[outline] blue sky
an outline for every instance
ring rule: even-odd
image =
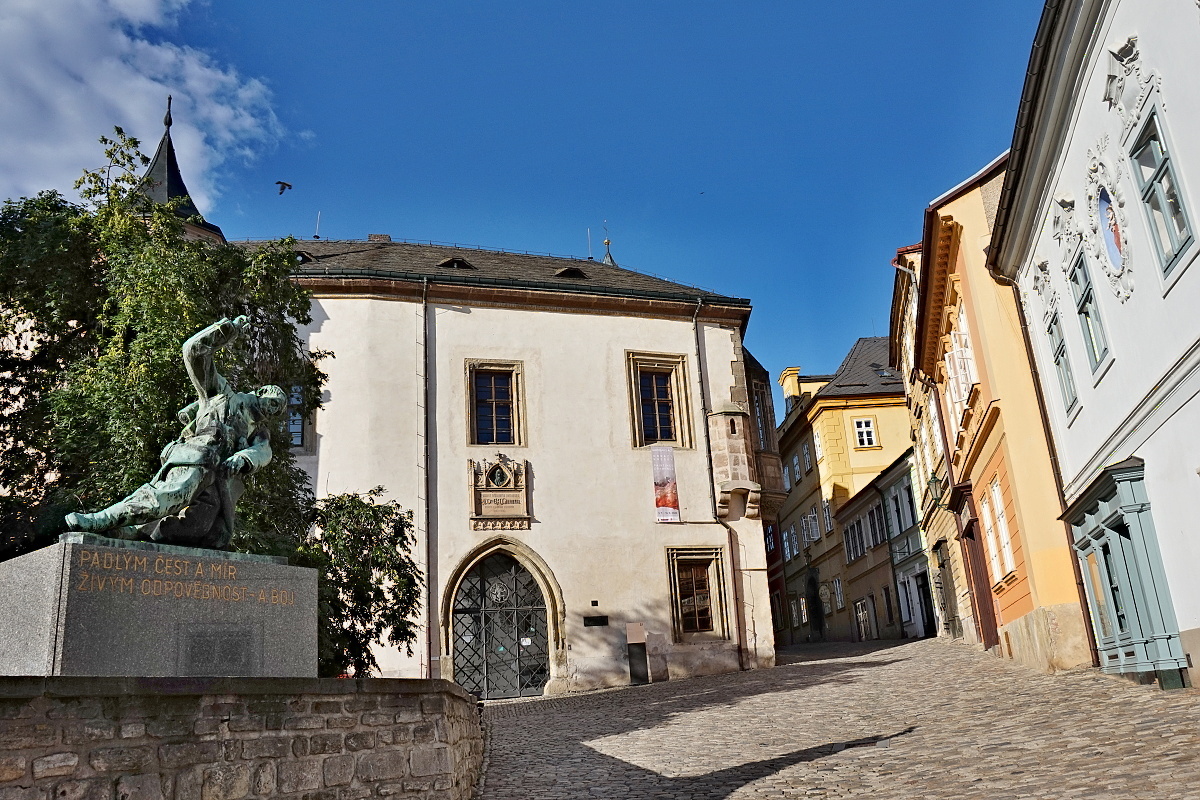
[[[152,148],[161,132],[162,94],[176,93],[176,137],[186,177],[203,210],[232,238],[311,237],[320,211],[322,238],[364,238],[367,233],[586,257],[588,227],[598,257],[606,219],[619,264],[754,301],[747,345],[774,375],[791,364],[813,373],[833,371],[858,336],[887,334],[894,249],[919,240],[922,211],[929,200],[975,172],[1007,147],[1041,3],[1028,0],[971,3],[926,1],[823,4],[807,2],[378,2],[233,2],[229,0],[14,0],[0,15],[0,46],[33,41],[0,62],[0,101],[23,112],[0,123],[10,160],[0,159],[0,196],[62,184],[95,157],[83,145],[120,123]],[[295,187],[280,197],[277,179]]]

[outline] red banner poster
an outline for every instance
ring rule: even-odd
[[[673,448],[668,446],[651,446],[653,476],[655,493],[656,521],[660,523],[669,522],[680,522],[679,502]]]

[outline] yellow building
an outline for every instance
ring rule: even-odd
[[[1058,518],[1062,510],[1013,289],[996,282],[986,269],[986,254],[1004,175],[1005,156],[933,202],[926,211],[912,362],[921,380],[932,382],[943,429],[948,491],[932,493],[955,514],[965,580],[970,592],[977,635],[984,647],[1049,672],[1092,662],[1067,530]]]
[[[883,547],[881,558],[872,552],[869,570],[856,563],[849,572],[843,532],[834,519],[840,507],[862,490],[910,446],[903,382],[888,365],[888,337],[860,338],[834,375],[802,376],[797,368],[786,369],[779,379],[787,402],[787,414],[779,430],[780,452],[784,461],[786,486],[791,488],[780,510],[779,523],[782,532],[787,623],[782,641],[862,638],[853,611],[854,588],[849,579],[883,586],[891,572],[886,535],[867,540],[863,550]]]

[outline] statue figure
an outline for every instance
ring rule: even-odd
[[[161,454],[162,467],[152,479],[121,501],[95,513],[72,513],[65,516],[69,530],[102,533],[118,538],[147,540],[167,544],[220,549],[227,548],[234,531],[234,507],[244,489],[242,478],[271,462],[270,426],[286,409],[287,397],[278,386],[267,385],[252,393],[235,392],[215,369],[213,353],[232,341],[249,326],[245,316],[233,320],[223,319],[194,334],[183,346],[184,363],[199,399],[177,413],[184,427],[178,439],[167,444]]]

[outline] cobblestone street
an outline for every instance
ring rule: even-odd
[[[930,640],[893,646],[816,645],[791,649],[775,669],[627,688],[566,698],[489,704],[483,717],[489,730],[489,758],[482,797],[486,800],[526,800],[586,798],[676,798],[680,800],[823,797],[937,798],[1200,798],[1200,690],[1165,692],[1087,671],[1047,676],[948,641]]]

